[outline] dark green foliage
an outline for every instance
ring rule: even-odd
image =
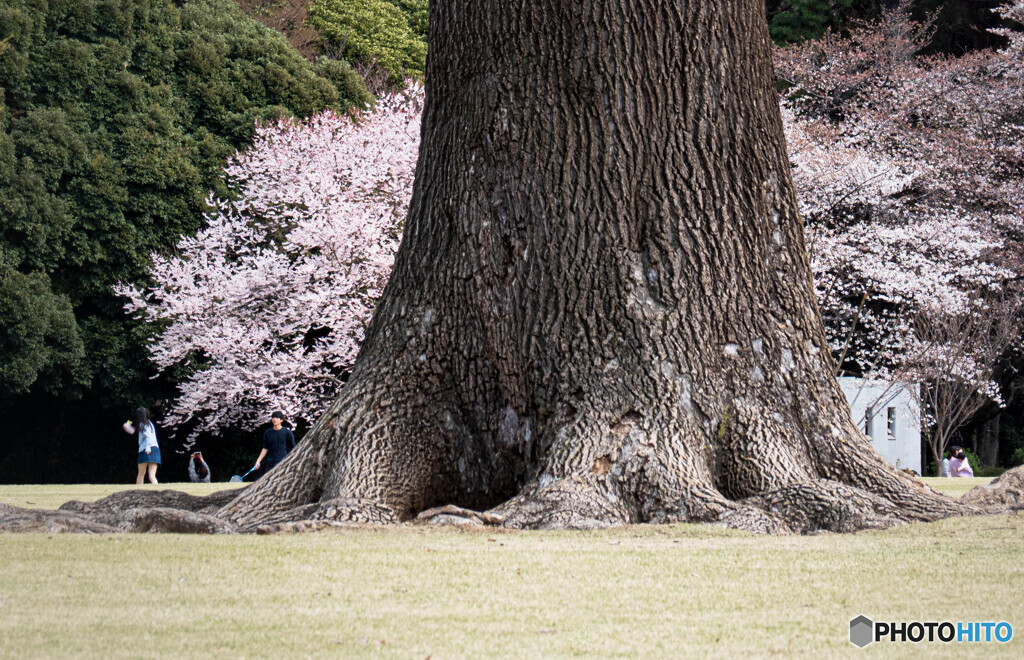
[[[48,278],[40,273],[24,274],[0,263],[0,350],[5,357],[0,364],[0,380],[3,384],[3,394],[25,394],[32,386],[52,394],[63,388],[73,388],[82,385],[84,373],[82,361],[84,354],[83,344],[75,331],[75,319],[70,303],[66,298],[53,293]]]
[[[367,90],[363,78],[344,60],[336,60],[321,56],[315,62],[313,66],[315,73],[331,82],[339,90],[339,104],[345,107],[363,107],[372,104],[374,100],[372,95]]]
[[[425,67],[427,17],[425,0],[315,0],[308,5],[309,25],[318,31],[328,47],[335,49],[347,60],[369,66],[377,66],[387,72],[390,84],[398,85],[407,77],[422,77]]]
[[[1000,416],[1000,433],[999,442],[1000,450],[999,465],[1013,467],[1024,464],[1024,412],[1019,389],[1014,389],[1007,407]]]
[[[769,3],[769,29],[773,40],[780,44],[793,43],[821,37],[828,28],[841,28],[849,19],[854,0],[783,0],[777,3]],[[774,12],[771,12],[771,4],[775,4]]]
[[[306,115],[339,103],[337,87],[296,54],[278,34],[243,16],[229,0],[174,3],[167,0],[70,0],[41,3],[13,0],[0,9],[0,89],[0,209],[3,215],[0,239],[8,264],[23,273],[42,273],[47,279],[34,281],[73,303],[79,323],[70,328],[81,340],[96,339],[102,345],[85,347],[90,355],[125,331],[116,304],[112,306],[108,287],[118,280],[137,280],[145,275],[148,253],[173,246],[180,235],[194,231],[201,220],[206,192],[214,185],[225,158],[250,139],[255,122],[287,114]],[[104,329],[84,333],[82,324]]]
[[[992,10],[1004,4],[1006,0],[913,0],[910,4],[915,21],[923,21],[934,18],[936,30],[925,52],[961,55],[969,51],[991,47],[1000,47],[1006,44],[1006,39],[989,31],[1001,23]],[[799,42],[820,37],[826,29],[841,30],[856,21],[870,20],[878,15],[882,7],[892,7],[896,1],[876,0],[766,0],[766,11],[773,40],[780,45]]]
[[[389,0],[405,13],[410,29],[425,40],[428,34],[428,23],[429,17],[428,0]]]
[[[1000,26],[1000,19],[992,10],[1005,4],[1005,0],[915,0],[912,5],[913,15],[916,20],[923,20],[934,16],[935,32],[925,52],[961,55],[967,52],[985,48],[1005,46],[1007,39],[988,30]]]
[[[166,384],[147,382],[146,329],[123,315],[122,304],[109,290],[116,281],[143,281],[150,252],[172,249],[181,235],[194,232],[201,222],[207,191],[220,185],[219,173],[227,156],[250,140],[256,122],[286,115],[307,116],[329,106],[341,111],[370,100],[361,80],[341,63],[314,66],[302,58],[280,34],[246,17],[231,0],[5,0],[0,6],[0,325],[0,399],[5,406],[54,405],[38,395],[59,392],[65,399],[83,395],[82,407],[127,406],[152,401]],[[41,426],[42,436],[62,436]],[[0,455],[0,481],[6,470]]]

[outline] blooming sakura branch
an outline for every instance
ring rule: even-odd
[[[1017,339],[1015,333],[994,333],[1004,344],[995,347],[981,332],[972,336],[978,343],[967,347],[958,336],[922,335],[922,328],[953,328],[975,324],[968,320],[996,309],[1014,319],[1019,299],[1021,209],[1024,205],[1024,144],[1019,109],[1024,106],[1024,37],[1008,31],[1009,48],[954,57],[918,55],[928,38],[928,27],[911,22],[906,1],[873,23],[852,30],[848,37],[828,33],[823,39],[776,52],[776,74],[791,85],[783,95],[784,118],[796,187],[805,222],[814,278],[830,344],[842,370],[862,376],[923,381],[953,378],[964,387],[999,402],[998,384],[992,380],[995,363]],[[1024,2],[1016,0],[1002,11],[1018,21],[1024,13]]]
[[[230,159],[223,173],[234,199],[210,198],[205,227],[194,237],[181,239],[173,256],[153,255],[153,288],[142,290],[121,285],[117,291],[130,299],[126,307],[163,330],[151,345],[151,358],[160,371],[184,364],[189,373],[164,421],[171,426],[193,425],[193,434],[236,426],[247,428],[263,422],[269,409],[282,409],[292,418],[314,419],[336,395],[357,353],[366,326],[391,269],[410,195],[418,148],[423,89],[413,86],[404,94],[381,99],[373,111],[354,118],[325,112],[305,121],[282,120],[259,127],[252,146]]]

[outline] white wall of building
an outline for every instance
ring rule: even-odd
[[[837,378],[850,406],[853,418],[861,432],[870,437],[872,445],[891,463],[921,473],[921,418],[920,409],[916,399],[906,385],[888,382],[848,377]]]

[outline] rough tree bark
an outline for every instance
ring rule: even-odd
[[[350,379],[338,400],[283,463],[215,514],[234,530],[296,531],[349,521],[385,523],[421,517],[523,527],[588,527],[637,522],[706,521],[766,532],[844,531],[958,514],[968,509],[888,466],[855,427],[834,373],[813,293],[773,83],[763,4],[760,0],[589,2],[433,1],[422,148],[411,207],[394,269]]]
[[[784,144],[762,3],[755,0],[704,2],[490,2],[432,2],[427,104],[414,196],[396,264],[348,386],[295,454],[221,513],[241,528],[308,518],[383,522],[409,519],[438,504],[485,510],[512,527],[588,527],[627,522],[710,521],[765,531],[843,530],[951,515],[958,507],[889,467],[855,428],[836,382],[816,305]]]

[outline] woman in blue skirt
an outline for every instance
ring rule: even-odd
[[[143,485],[145,475],[148,469],[149,479],[152,484],[157,484],[157,466],[162,462],[154,425],[150,419],[148,411],[145,407],[140,407],[135,411],[134,422],[130,420],[125,422],[123,429],[130,434],[138,433],[138,466],[137,485]]]

